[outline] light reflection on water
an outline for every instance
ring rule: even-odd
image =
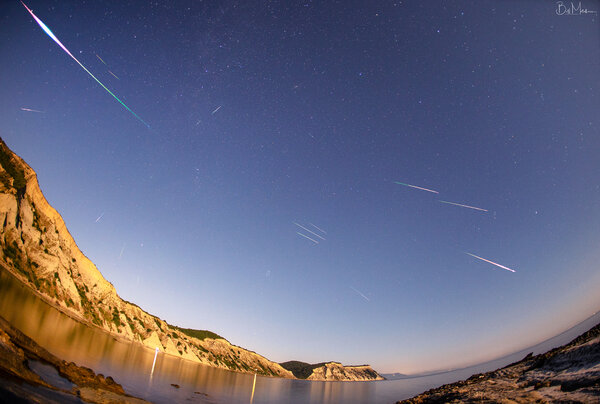
[[[4,270],[0,268],[0,315],[59,358],[92,368],[97,372],[112,377],[123,386],[127,393],[155,402],[178,402],[182,401],[216,403],[250,403],[254,376],[217,369],[159,353],[156,361],[153,378],[151,372],[155,351],[137,344],[122,342],[97,329],[85,326],[46,304]],[[314,382],[261,377],[257,377],[253,403],[257,404],[264,403],[392,403],[440,385],[464,379],[475,373],[492,370],[522,358],[524,351],[483,365],[442,374],[401,380],[370,382]],[[538,353],[566,342],[593,325],[596,318],[581,327],[533,349]],[[170,384],[178,384],[178,389]]]

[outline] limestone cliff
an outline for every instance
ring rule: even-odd
[[[385,379],[381,376],[368,365],[354,366],[345,366],[337,362],[333,362],[314,364],[310,364],[298,361],[281,362],[281,366],[292,372],[294,376],[300,379],[327,381],[360,381],[383,380]]]
[[[357,381],[380,380],[385,380],[381,376],[368,365],[354,366],[345,366],[340,363],[334,362],[329,362],[320,367],[314,369],[311,375],[306,380],[342,381]]]
[[[292,373],[279,365],[255,353],[233,345],[214,333],[177,328],[146,312],[139,307],[120,298],[112,284],[105,279],[97,268],[79,249],[58,212],[50,206],[41,192],[35,172],[0,139],[0,263],[36,291],[47,301],[71,316],[121,337],[173,355],[197,362],[230,370],[280,377],[293,378]]]

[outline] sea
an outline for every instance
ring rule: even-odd
[[[155,357],[155,351],[136,343],[122,341],[101,330],[84,325],[49,305],[6,270],[0,268],[0,315],[57,357],[92,369],[97,373],[112,377],[121,384],[127,393],[157,403],[189,402],[194,403],[283,403],[296,404],[319,403],[375,404],[382,403],[390,404],[442,385],[466,379],[474,374],[490,371],[522,359],[528,352],[541,353],[566,343],[600,322],[600,312],[574,327],[540,344],[492,361],[470,367],[420,376],[405,377],[394,380],[363,382],[323,382],[262,377],[223,370],[160,353]]]

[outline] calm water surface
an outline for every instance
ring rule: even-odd
[[[45,303],[4,270],[0,268],[0,315],[56,356],[93,369],[98,373],[111,376],[122,385],[127,393],[158,403],[176,402],[235,403],[250,403],[253,376],[217,369],[159,353],[153,376],[150,373],[155,352],[140,345],[118,341],[108,334],[81,324]],[[400,399],[407,398],[434,387],[464,379],[476,373],[492,370],[522,358],[527,351],[538,353],[566,342],[598,322],[599,313],[580,325],[540,345],[485,364],[441,374],[397,380],[372,382],[315,382],[257,377],[253,403],[290,403],[294,404],[317,403],[392,403]],[[181,388],[175,388],[170,384],[177,384]]]

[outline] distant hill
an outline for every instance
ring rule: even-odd
[[[326,362],[321,363],[317,364],[311,364],[299,361],[287,361],[289,362],[279,363],[282,367],[292,372],[296,378],[301,379],[307,379],[313,372],[315,368],[323,366]]]
[[[294,376],[300,379],[334,381],[359,381],[384,380],[384,378],[375,371],[368,365],[352,366],[345,366],[337,362],[326,362],[315,364],[310,364],[299,361],[290,361],[279,364],[284,368],[292,372]]]
[[[399,373],[391,373],[389,374],[380,374],[387,380],[396,380],[408,378],[411,378],[411,376],[405,374]]]

